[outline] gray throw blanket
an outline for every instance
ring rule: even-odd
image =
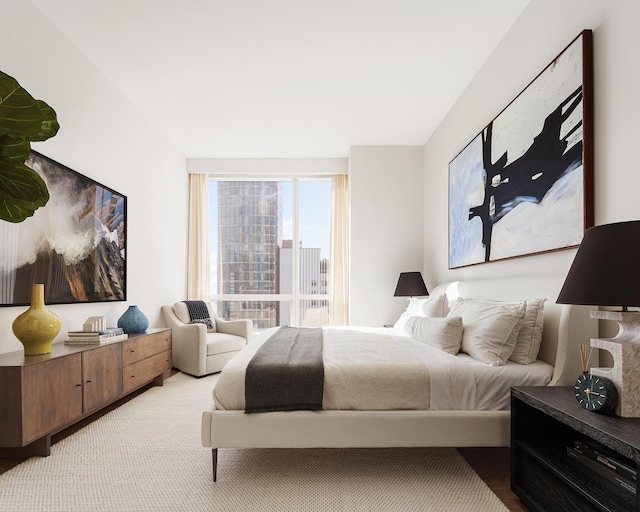
[[[299,410],[322,410],[324,378],[322,328],[301,328],[282,326],[259,349],[248,364],[245,377],[245,413]]]
[[[213,321],[210,317],[210,314],[206,302],[201,300],[187,300],[183,301],[186,305],[190,317],[191,323],[202,323],[206,325],[208,329],[213,329],[214,326]]]

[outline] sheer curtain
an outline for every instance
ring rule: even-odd
[[[329,317],[331,325],[347,325],[349,317],[348,304],[349,291],[348,286],[349,239],[348,229],[349,225],[348,190],[348,175],[333,175],[332,180],[332,208],[330,238],[329,299]]]
[[[208,220],[209,216],[208,205],[208,176],[204,174],[189,174],[189,204],[188,227],[187,272],[187,300],[210,300],[209,282],[210,278],[209,265],[209,231]]]

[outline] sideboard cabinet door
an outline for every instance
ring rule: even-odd
[[[102,346],[82,353],[83,383],[83,398],[84,402],[83,413],[88,413],[119,397],[122,393],[122,343]]]
[[[22,387],[23,393],[22,400],[23,412],[22,416],[30,420],[23,422],[23,444],[26,444],[71,421],[82,414],[82,376],[81,353],[58,358],[36,364],[25,366],[22,375]]]

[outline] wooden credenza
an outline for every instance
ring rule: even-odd
[[[152,382],[156,385],[162,385],[172,366],[171,355],[171,329],[149,329],[146,333],[129,335],[129,339],[102,345],[68,345],[55,343],[50,354],[25,357],[23,351],[0,354],[0,457],[15,457],[37,455],[46,456],[50,454],[51,436],[132,392]]]

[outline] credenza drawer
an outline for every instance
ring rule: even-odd
[[[163,374],[165,370],[171,369],[171,351],[168,350],[134,363],[123,368],[123,392],[127,392],[139,387],[151,381],[155,378]]]
[[[144,337],[133,337],[123,342],[123,366],[127,366],[152,356],[171,349],[171,331],[167,330],[153,334],[142,336]]]

